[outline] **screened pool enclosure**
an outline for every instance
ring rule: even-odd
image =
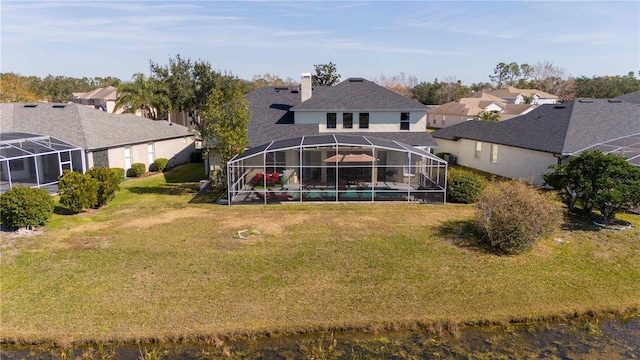
[[[58,177],[62,174],[63,170],[67,169],[79,172],[84,172],[83,153],[81,148],[50,136],[16,132],[0,133],[0,194],[16,186],[39,187],[47,188],[51,192],[57,192]]]
[[[325,201],[329,202],[342,201],[399,201],[429,203],[444,203],[446,199],[446,184],[447,162],[424,150],[395,141],[366,136],[344,135],[314,135],[277,141],[250,148],[227,163],[229,204],[260,204],[290,202]]]

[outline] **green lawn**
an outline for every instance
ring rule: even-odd
[[[437,322],[466,323],[535,319],[588,312],[638,310],[640,306],[640,218],[636,215],[621,215],[636,226],[628,231],[599,231],[578,222],[572,230],[558,230],[552,239],[543,240],[531,251],[520,256],[501,257],[461,244],[456,231],[474,215],[472,205],[370,204],[298,204],[263,206],[216,206],[211,196],[198,195],[196,191],[203,169],[191,164],[164,174],[124,182],[116,198],[107,207],[74,216],[56,215],[40,236],[15,238],[3,233],[1,240],[1,342],[44,343],[123,342],[127,341],[200,339],[215,336],[246,336],[337,329],[377,329],[418,326]],[[238,230],[249,230],[252,234],[245,240],[237,238]]]

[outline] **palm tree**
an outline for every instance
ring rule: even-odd
[[[146,78],[144,74],[140,73],[135,73],[132,78],[133,82],[122,83],[118,88],[118,97],[114,112],[119,109],[125,109],[123,113],[136,113],[140,111],[143,117],[157,120],[161,116],[166,115],[169,107],[169,102],[166,90],[162,83],[158,80],[154,78]]]
[[[488,111],[483,111],[477,115],[477,119],[481,121],[495,122],[499,122],[500,120],[500,114],[496,112]]]

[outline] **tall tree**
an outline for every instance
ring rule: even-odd
[[[0,102],[32,102],[37,100],[37,96],[29,87],[27,78],[11,72],[9,73],[0,73]]]
[[[268,73],[261,75],[257,74],[253,76],[251,81],[252,83],[251,85],[253,89],[259,88],[265,86],[294,86],[299,84],[299,81],[295,81],[295,80],[289,77],[283,80],[282,78],[276,75]]]
[[[118,97],[114,111],[123,108],[125,113],[136,113],[140,111],[142,116],[148,118],[155,120],[165,117],[169,107],[169,100],[166,89],[161,82],[154,78],[147,78],[141,73],[137,73],[132,77],[133,81],[121,84],[118,88]]]
[[[640,78],[636,78],[634,72],[630,72],[626,75],[622,76],[601,76],[589,78],[584,76],[575,79],[576,85],[576,97],[602,98],[610,98],[640,90]]]
[[[436,78],[433,83],[427,82],[421,82],[412,88],[411,91],[413,98],[426,105],[437,105],[441,104],[438,95],[438,91],[442,85]]]
[[[229,160],[246,148],[248,140],[248,126],[251,116],[242,83],[237,79],[227,77],[220,88],[212,90],[210,98],[201,114],[201,121],[200,134],[206,151],[213,155],[218,156],[223,167],[212,176],[219,187],[226,185],[226,172],[224,168]]]
[[[388,77],[383,74],[381,74],[378,78],[374,80],[375,83],[387,89],[407,97],[412,97],[412,90],[417,84],[417,78],[413,75],[407,75],[403,73],[398,74],[400,75]]]
[[[169,58],[169,64],[162,66],[150,60],[150,66],[153,76],[163,83],[168,92],[171,109],[188,112],[192,115],[193,124],[199,133],[202,129],[202,121],[200,115],[206,106],[214,89],[219,88],[224,78],[233,77],[229,75],[224,75],[217,71],[213,70],[209,62],[200,60],[194,61],[190,59],[181,57],[178,53],[175,58]]]
[[[314,65],[316,74],[313,77],[312,82],[314,86],[332,86],[338,83],[341,77],[341,75],[337,72],[336,65],[331,62],[327,64]]]

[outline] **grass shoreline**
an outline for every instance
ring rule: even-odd
[[[640,251],[640,218],[623,214],[635,227],[626,231],[601,230],[581,224],[572,224],[571,230],[559,230],[552,238],[541,241],[532,251],[518,256],[501,257],[459,244],[447,225],[468,220],[473,214],[472,206],[451,204],[434,206],[411,204],[307,204],[231,207],[210,204],[211,199],[197,193],[198,168],[188,167],[176,168],[169,173],[125,182],[115,200],[105,208],[78,216],[56,215],[42,235],[19,240],[2,237],[2,295],[0,344],[78,346],[85,344],[117,344],[250,339],[332,331],[353,331],[418,330],[560,320],[598,315],[640,316],[640,269],[636,269]],[[257,232],[244,241],[234,235],[243,228]]]

